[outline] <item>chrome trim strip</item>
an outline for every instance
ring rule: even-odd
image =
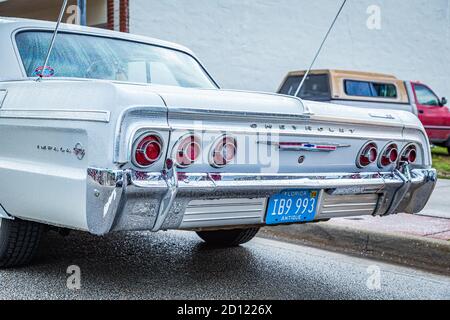
[[[429,126],[425,126],[424,125],[425,129],[436,130],[450,130],[450,126],[435,126],[427,125]]]
[[[380,127],[378,126],[387,127],[394,127],[403,128],[408,127],[403,124],[404,123],[394,122],[384,122],[372,121],[368,121],[368,119],[361,119],[361,120],[350,118],[333,117],[329,116],[321,115],[313,115],[312,117],[311,115],[311,120],[330,123],[336,123],[353,124],[351,125],[359,124],[367,126],[373,126]],[[417,126],[412,128],[417,129]]]
[[[169,107],[169,120],[174,117],[177,119],[214,120],[218,120],[222,118],[241,120],[246,118],[251,119],[254,121],[263,120],[279,121],[284,120],[289,121],[302,120],[306,120],[310,119],[310,115],[294,114],[272,113],[251,112],[239,111],[220,110],[216,110],[193,108],[173,107]]]
[[[368,212],[368,214],[372,214],[375,210],[375,206],[372,207],[374,208],[370,208],[352,209],[334,210],[323,210],[322,214],[332,214],[347,213],[364,212]]]
[[[315,114],[313,113],[308,105],[304,103],[302,99],[296,96],[277,93],[266,92],[262,91],[250,91],[231,89],[221,89],[221,91],[231,92],[240,93],[254,93],[263,95],[274,96],[292,99],[296,100],[301,103],[302,106],[304,110],[304,115],[311,115]]]
[[[23,119],[56,120],[83,121],[87,121],[109,123],[110,121],[110,111],[70,110],[31,110],[9,109],[2,109],[0,112],[0,118],[15,119]]]
[[[259,215],[255,216],[248,216],[232,217],[220,218],[216,218],[200,219],[202,218],[196,219],[184,219],[183,222],[186,223],[198,222],[213,221],[220,221],[239,220],[254,219],[258,219],[262,217]],[[252,212],[259,212],[262,210],[255,210]]]
[[[258,141],[257,144],[266,144],[272,146],[278,147],[282,151],[298,151],[321,152],[332,152],[338,149],[343,148],[349,148],[352,146],[348,144],[336,144],[325,142],[294,142],[288,141],[290,142],[270,141]],[[322,149],[320,147],[331,147]],[[316,147],[320,148],[313,148]]]
[[[208,204],[208,208],[220,208],[224,206],[224,204],[222,203],[220,204]],[[226,206],[228,207],[232,207],[236,206],[237,207],[242,206],[242,203],[227,203]],[[203,208],[204,206],[204,204],[199,205],[195,205],[189,204],[188,208],[189,207],[191,209],[199,208]],[[245,205],[252,206],[260,205],[260,202],[248,202],[250,203],[245,203]]]
[[[322,207],[327,208],[335,208],[344,206],[355,207],[372,206],[376,206],[377,204],[377,202],[370,202],[368,203],[360,203],[342,204],[326,204]]]
[[[7,95],[8,91],[5,89],[0,89],[0,108],[2,107]]]
[[[233,209],[233,213],[244,213],[259,212],[262,210],[254,209],[242,209],[236,210],[238,209]],[[185,216],[194,215],[199,215],[203,213],[204,212],[198,211],[189,211],[189,213],[186,213]],[[226,211],[214,211],[215,214],[225,214],[231,212],[228,210],[222,209]],[[227,203],[226,207],[232,206],[230,207],[237,206],[235,205],[228,205]],[[193,208],[189,206],[190,210],[191,209]],[[216,206],[215,206],[216,208],[218,207]],[[224,206],[223,204],[222,207]],[[249,203],[248,205],[250,205]]]

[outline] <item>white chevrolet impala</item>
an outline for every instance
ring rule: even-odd
[[[83,231],[98,235],[121,231],[193,230],[207,243],[223,246],[236,246],[251,240],[263,226],[325,221],[332,218],[364,215],[383,216],[403,212],[416,214],[424,208],[436,184],[436,171],[431,168],[430,146],[424,128],[413,114],[401,111],[360,109],[306,101],[282,95],[222,90],[192,52],[181,46],[157,40],[109,31],[61,24],[49,61],[45,63],[54,28],[54,23],[5,18],[0,23],[0,267],[12,267],[30,262],[44,232],[49,229]]]

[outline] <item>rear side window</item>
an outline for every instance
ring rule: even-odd
[[[367,97],[378,98],[390,98],[394,99],[398,97],[397,90],[396,86],[394,84],[380,83],[364,81],[345,80],[345,93],[349,96]]]
[[[322,75],[309,75],[302,88],[298,96],[299,97],[306,100],[321,101],[327,101],[331,99],[331,93],[330,88],[329,77],[326,73]],[[303,76],[293,76],[288,78],[281,88],[279,93],[294,96],[303,78]]]

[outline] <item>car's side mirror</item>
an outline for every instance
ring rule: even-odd
[[[440,104],[442,107],[447,105],[448,101],[445,97],[443,97],[440,102]]]

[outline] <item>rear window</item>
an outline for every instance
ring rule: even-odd
[[[131,82],[148,83],[193,88],[217,88],[196,59],[184,52],[159,46],[125,40],[82,34],[60,32],[49,60],[48,65],[57,77],[96,79]],[[37,72],[44,62],[53,33],[45,31],[26,31],[17,34],[16,41],[21,58],[28,77],[37,77]]]
[[[302,88],[298,96],[299,97],[306,100],[322,101],[326,101],[331,99],[331,93],[330,88],[329,77],[326,73],[322,75],[309,75]],[[279,93],[294,96],[303,78],[303,76],[291,76],[293,77],[288,77],[286,81],[283,85]]]
[[[349,96],[365,97],[380,98],[390,98],[394,99],[398,97],[397,90],[396,86],[394,84],[380,83],[364,81],[345,80],[345,93]]]

